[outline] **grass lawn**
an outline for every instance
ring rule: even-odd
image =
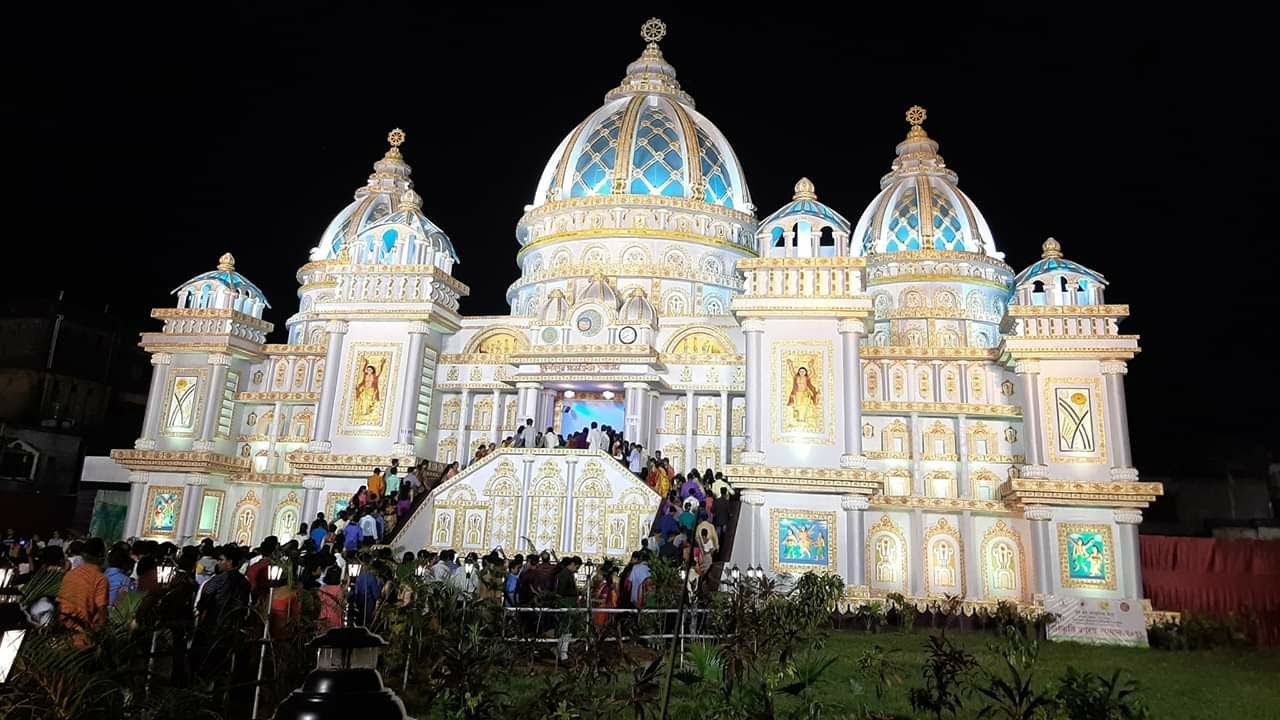
[[[1141,697],[1149,707],[1153,720],[1232,720],[1280,718],[1280,650],[1226,649],[1207,651],[1164,651],[1132,648],[1100,647],[1042,641],[1034,675],[1037,690],[1057,681],[1070,665],[1109,677],[1117,668],[1138,682]],[[842,706],[849,714],[863,703],[854,696],[850,681],[857,676],[856,661],[867,649],[879,644],[903,669],[903,682],[889,689],[884,699],[876,705],[871,687],[866,688],[870,706],[880,711],[907,717],[925,717],[913,715],[908,700],[908,688],[922,686],[921,673],[926,656],[925,643],[931,631],[925,628],[906,634],[891,629],[874,635],[856,631],[833,631],[820,652],[837,658],[817,686],[817,700]],[[549,660],[516,659],[512,664],[512,674],[504,688],[517,704],[542,690],[554,666]],[[981,664],[994,670],[1002,668],[999,657],[990,648],[998,639],[992,634],[953,631],[949,635],[955,643],[975,655]],[[677,718],[683,715],[678,708],[680,698],[691,691],[678,681],[672,689]],[[411,689],[406,699],[411,714],[418,718],[437,717],[419,710]],[[977,697],[968,699],[960,718],[973,718],[980,707]],[[636,647],[627,652],[638,663],[653,657],[654,652]],[[779,698],[779,711],[788,712],[797,708],[793,698]],[[853,717],[844,713],[830,713],[831,718]],[[620,686],[617,691],[625,697],[627,689]],[[390,683],[399,691],[399,678]]]
[[[1108,676],[1119,668],[1138,682],[1141,695],[1156,720],[1192,719],[1199,720],[1280,718],[1280,650],[1259,651],[1246,649],[1174,652],[1132,648],[1086,646],[1070,643],[1041,642],[1034,683],[1038,688],[1060,677],[1069,665]],[[857,632],[838,632],[831,635],[825,650],[839,658],[821,685],[821,697],[838,704],[849,697],[848,678],[853,677],[856,659],[868,648],[877,643],[909,668],[905,685],[890,689],[883,710],[910,715],[906,687],[921,685],[920,672],[926,657],[924,645],[928,633],[923,631],[910,634],[892,632],[870,635]],[[994,635],[952,632],[950,637],[993,670],[999,667],[999,658],[987,648],[997,639]]]

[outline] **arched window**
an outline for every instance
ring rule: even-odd
[[[833,232],[831,227],[825,226],[821,231],[819,241],[819,250],[818,255],[822,257],[831,257],[836,255],[836,244]]]

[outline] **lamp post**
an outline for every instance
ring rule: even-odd
[[[356,598],[356,583],[363,570],[363,566],[359,561],[353,560],[347,564],[346,568],[347,572],[348,588],[347,609],[347,627],[354,627],[359,624],[355,600]]]
[[[16,573],[15,568],[0,568],[0,685],[7,681],[30,623],[20,604],[21,592],[16,588],[11,586]]]
[[[162,593],[168,589],[176,573],[176,568],[171,557],[164,557],[156,567],[156,582],[158,590]],[[148,695],[154,666],[159,634],[159,627],[152,629],[146,680],[144,694]]]
[[[307,646],[317,652],[316,669],[309,673],[301,687],[293,691],[278,707],[274,716],[275,720],[349,720],[354,717],[363,720],[407,720],[403,704],[391,689],[385,687],[376,668],[380,650],[388,644],[379,636],[362,627],[333,628]]]
[[[266,651],[270,641],[270,636],[269,632],[274,590],[277,585],[283,578],[285,570],[284,566],[274,561],[267,561],[271,564],[267,567],[268,585],[268,600],[266,612],[264,619],[264,624],[257,676],[257,681],[255,685],[254,700],[250,716],[251,720],[258,720],[258,713],[262,682],[264,672]]]

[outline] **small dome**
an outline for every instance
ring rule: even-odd
[[[937,153],[938,144],[927,135],[922,126],[926,116],[923,108],[914,105],[906,114],[911,127],[906,139],[896,147],[897,156],[890,172],[881,179],[881,191],[862,214],[853,232],[853,255],[867,255],[909,251],[934,250],[979,253],[1001,260],[1005,255],[997,251],[988,225],[976,206],[957,186],[957,177]]]
[[[658,319],[657,312],[653,305],[647,298],[645,291],[641,288],[632,288],[629,293],[619,312],[619,321],[623,324],[633,324],[655,326]]]
[[[1049,238],[1042,244],[1042,258],[1016,275],[1014,282],[1015,286],[1014,303],[1024,305],[1086,305],[1103,303],[1103,292],[1107,285],[1105,278],[1100,274],[1063,256],[1060,243],[1053,238]]]
[[[261,319],[263,309],[270,306],[263,292],[254,284],[235,270],[235,257],[229,252],[221,255],[216,269],[197,275],[173,290],[171,294],[178,295],[179,308],[203,309],[230,308]]]
[[[312,261],[345,258],[350,259],[353,248],[360,247],[361,261],[385,264],[437,264],[436,256],[441,254],[448,258],[446,270],[459,259],[449,237],[421,213],[422,198],[412,189],[411,169],[404,161],[399,147],[405,138],[404,132],[396,128],[388,136],[390,147],[382,159],[376,163],[366,185],[357,190],[353,201],[334,218],[324,232],[319,245],[310,252]]]
[[[567,320],[570,308],[562,290],[558,289],[551,290],[540,315],[543,324],[556,325],[564,324]]]
[[[847,242],[851,228],[849,221],[838,212],[817,200],[814,184],[807,178],[802,178],[795,184],[795,193],[792,201],[768,216],[759,223],[758,235],[762,252],[778,243],[783,234],[794,230],[807,231],[816,235],[821,233],[824,228],[830,228],[832,235],[838,235]]]
[[[640,58],[629,65],[621,85],[606,94],[605,104],[583,121],[560,143],[544,169],[529,210],[550,201],[614,194],[649,195],[691,199],[752,213],[750,197],[735,154],[716,126],[694,109],[694,101],[677,83],[675,70],[664,58],[657,42],[665,35],[665,25],[652,18],[641,33],[648,43]]]
[[[620,300],[617,293],[602,274],[596,274],[585,289],[577,298],[577,302],[598,302],[617,310]]]

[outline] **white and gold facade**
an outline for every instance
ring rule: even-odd
[[[166,331],[143,337],[156,365],[146,426],[136,448],[115,454],[137,477],[130,534],[160,535],[152,505],[178,508],[173,537],[262,538],[290,519],[340,507],[370,469],[394,458],[466,463],[481,445],[497,444],[530,419],[537,431],[559,426],[566,394],[621,400],[624,436],[668,457],[676,468],[723,469],[743,492],[733,561],[781,573],[809,569],[840,574],[859,595],[962,596],[975,604],[1069,593],[1140,598],[1136,526],[1160,485],[1140,482],[1129,453],[1123,378],[1138,339],[1118,332],[1128,307],[1104,304],[1102,276],[1067,260],[1050,240],[1041,261],[1019,274],[1006,264],[986,221],[924,129],[923,109],[908,111],[909,131],[876,195],[855,223],[820,201],[812,182],[801,178],[790,203],[758,221],[737,154],[680,85],[658,46],[666,27],[652,20],[642,29],[647,46],[600,108],[571,130],[553,153],[516,228],[518,279],[507,289],[508,315],[480,317],[459,314],[467,289],[450,274],[458,258],[448,237],[423,216],[397,134],[367,183],[330,225],[298,275],[300,308],[288,321],[288,344],[268,345],[263,298],[199,305],[199,289],[180,293],[179,309],[156,311]],[[505,450],[470,466],[419,508],[398,540],[409,547],[523,545],[614,555],[636,546],[659,499],[604,454],[563,450]]]

